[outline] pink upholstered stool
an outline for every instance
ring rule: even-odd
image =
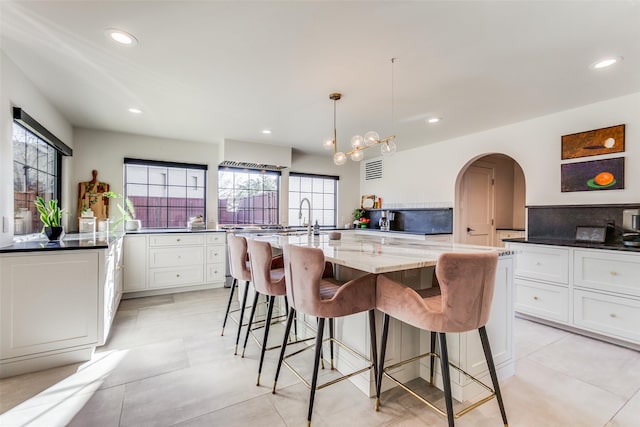
[[[285,305],[288,306],[286,299],[286,292],[284,267],[283,258],[280,256],[273,258],[271,243],[253,240],[247,240],[251,271],[252,280],[255,290],[255,294],[243,347],[242,356],[244,356],[254,317],[259,295],[266,295],[268,298],[268,307],[263,340],[261,347],[261,353],[256,384],[259,385],[265,352],[267,348],[268,337],[273,314],[273,310],[276,296],[285,296]]]
[[[320,249],[288,245],[283,248],[287,295],[290,306],[285,333],[275,377],[273,391],[275,393],[279,373],[283,363],[293,371],[310,389],[307,425],[311,423],[314,399],[316,390],[358,374],[373,369],[377,380],[377,356],[374,313],[375,303],[376,275],[368,275],[345,283],[322,277],[325,266],[324,254]],[[368,366],[321,385],[317,384],[319,363],[321,358],[325,320],[359,313],[369,311],[371,343],[371,360],[367,359]],[[287,363],[286,358],[300,352],[295,352],[285,357],[287,341],[293,318],[298,311],[318,318],[318,328],[316,337],[314,366],[311,385],[305,380]],[[339,346],[345,346],[341,342],[335,341]],[[333,338],[328,339],[333,343]]]
[[[435,274],[439,287],[422,290],[415,290],[380,274],[377,280],[376,308],[384,313],[380,362],[378,372],[376,409],[380,402],[380,393],[383,374],[392,380],[441,414],[447,416],[449,426],[453,427],[455,418],[463,415],[472,409],[496,397],[504,424],[507,427],[507,419],[485,326],[488,320],[494,291],[497,262],[497,251],[473,254],[445,253],[439,256],[435,268]],[[446,413],[415,393],[388,374],[388,370],[408,362],[401,362],[384,369],[384,361],[390,316],[420,329],[431,331],[431,352],[409,360],[414,361],[423,357],[431,357],[431,381],[433,385],[433,369],[435,356],[440,358],[446,407]],[[463,371],[492,394],[454,415],[446,340],[446,333],[459,333],[478,329],[494,390]],[[436,332],[439,339],[439,356],[434,352]]]
[[[247,242],[245,238],[239,236],[227,235],[227,243],[230,271],[233,278],[233,282],[231,286],[229,298],[223,323],[221,335],[223,335],[225,326],[230,313],[240,311],[240,316],[238,322],[238,327],[234,353],[237,354],[237,350],[243,324],[247,297],[251,275],[247,252]],[[235,290],[238,286],[238,281],[245,281],[244,295],[242,299],[241,308],[234,310],[230,310]]]

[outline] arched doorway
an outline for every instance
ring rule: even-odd
[[[454,210],[454,238],[455,242],[492,246],[501,246],[500,238],[506,233],[510,237],[524,236],[525,222],[525,179],[523,171],[519,164],[512,158],[503,154],[495,153],[479,156],[470,160],[460,171],[456,180],[456,204]]]

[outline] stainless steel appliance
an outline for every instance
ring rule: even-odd
[[[626,246],[636,247],[640,247],[640,209],[625,209],[623,212],[623,227],[624,231],[623,238],[623,244]]]
[[[381,217],[379,221],[380,230],[383,231],[389,231],[390,229],[390,224],[392,220],[393,222],[395,215],[396,214],[390,211],[382,211],[381,213]]]

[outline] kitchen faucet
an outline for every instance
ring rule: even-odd
[[[311,226],[312,218],[311,220],[312,213],[311,208],[311,204],[309,199],[305,197],[301,200],[299,208],[299,219],[303,218],[302,213],[302,207],[304,202],[306,201],[308,206],[308,215],[307,232],[308,236],[311,236]],[[304,221],[303,224],[304,226]]]

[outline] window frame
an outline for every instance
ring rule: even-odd
[[[202,186],[203,190],[203,203],[202,210],[203,220],[206,225],[207,217],[207,179],[208,165],[188,163],[163,161],[131,158],[125,157],[123,161],[124,174],[124,184],[123,188],[124,198],[139,196],[129,196],[128,191],[128,185],[141,185],[146,187],[146,195],[147,203],[139,206],[148,210],[154,208],[166,210],[166,226],[162,227],[151,226],[148,219],[148,214],[143,223],[143,228],[158,230],[180,228],[187,228],[190,215],[188,202],[185,202],[184,211],[185,211],[185,222],[184,226],[169,225],[169,209],[183,208],[180,206],[170,206],[168,199],[169,192],[169,188],[174,187],[183,187],[187,189],[191,187],[187,181],[182,185],[170,185],[168,180],[163,184],[164,191],[167,196],[167,204],[163,206],[154,206],[149,203],[149,186],[158,187],[161,185],[149,183],[149,168],[181,169],[185,171],[192,170],[200,170],[204,172],[204,177]],[[134,166],[141,166],[147,168],[147,178],[146,183],[129,182],[127,170],[129,165]],[[136,203],[133,203],[134,208],[137,208]],[[185,201],[189,199],[185,194]]]
[[[62,156],[72,156],[73,150],[65,144],[36,120],[30,116],[21,107],[13,107],[12,136],[12,165],[14,169],[13,189],[13,207],[15,216],[18,217],[17,212],[17,202],[22,202],[32,206],[30,212],[31,223],[29,227],[25,226],[25,231],[31,228],[31,234],[37,234],[37,228],[41,228],[42,224],[37,211],[33,205],[34,200],[30,202],[25,199],[16,199],[15,192],[16,181],[15,172],[16,165],[20,165],[22,168],[35,170],[37,174],[35,196],[41,196],[46,201],[55,199],[60,202],[62,197],[62,181],[63,175]],[[28,138],[35,138],[37,144],[43,143],[47,145],[49,153],[55,154],[53,174],[48,170],[49,160],[45,169],[41,169],[38,164],[39,156],[35,157],[35,166],[27,162]],[[14,132],[17,125],[25,134],[25,157],[22,162],[16,159]],[[54,189],[50,195],[40,193],[40,173],[53,178]],[[23,236],[30,234],[26,232],[16,234],[16,224],[14,224],[13,235]],[[25,183],[29,181],[25,175]]]
[[[324,215],[323,218],[323,223],[318,225],[322,228],[333,229],[337,228],[338,216],[338,192],[339,188],[338,185],[340,178],[339,176],[298,172],[289,172],[289,189],[288,200],[291,201],[291,193],[294,192],[301,193],[300,201],[304,197],[311,198],[310,200],[313,200],[313,194],[321,194],[326,195],[325,191],[319,192],[314,192],[312,187],[312,192],[293,191],[291,189],[291,181],[292,177],[301,178],[321,179],[326,180],[332,180],[334,185],[333,198],[334,198],[333,205],[333,224],[328,224],[324,223]],[[289,225],[291,225],[291,216],[293,212],[298,212],[300,206],[293,206],[289,203],[288,209],[289,211]],[[317,219],[315,215],[312,214],[314,224]],[[313,211],[320,210],[313,207]],[[302,196],[302,194],[309,194],[305,196]],[[324,211],[328,209],[320,209]]]
[[[280,171],[253,168],[224,166],[218,166],[218,185],[217,189],[218,211],[218,223],[225,226],[246,225],[256,224],[263,225],[276,225],[280,223],[281,180],[282,176]],[[224,215],[222,214],[223,210],[227,211],[226,204],[223,208],[221,201],[221,184],[220,173],[229,172],[263,176],[268,175],[276,177],[276,189],[271,191],[276,194],[275,208],[267,208],[263,206],[261,209],[263,219],[271,216],[264,213],[268,211],[275,211],[275,222],[238,222],[238,215],[234,215],[234,222],[223,221]],[[235,176],[232,190],[234,194],[237,190]],[[253,212],[257,208],[245,209],[245,211]],[[255,214],[251,217],[255,220]],[[227,190],[226,186],[223,190]]]

